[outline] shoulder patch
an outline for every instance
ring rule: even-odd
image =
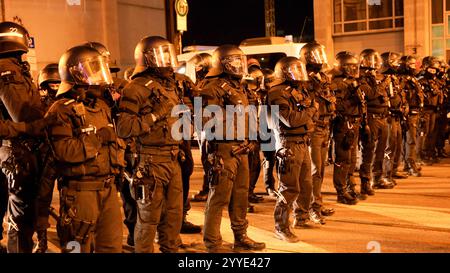
[[[63,105],[67,105],[66,106],[76,101],[73,99],[71,99],[69,100],[63,103],[65,104]]]
[[[14,72],[10,70],[5,71],[1,72],[0,76],[2,77],[5,76],[12,75]]]
[[[146,87],[150,86],[153,82],[153,80],[149,80],[145,85]]]

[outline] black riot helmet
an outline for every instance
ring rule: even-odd
[[[39,72],[38,79],[38,83],[40,88],[43,89],[48,89],[49,87],[48,83],[59,83],[62,81],[61,80],[58,69],[58,64],[56,63],[51,63],[47,65]]]
[[[438,72],[440,68],[440,63],[439,59],[433,56],[427,56],[423,58],[422,63],[422,70],[423,70],[425,75],[429,77],[435,77]]]
[[[135,49],[134,56],[136,64],[132,77],[136,76],[135,75],[145,71],[149,68],[153,68],[156,71],[162,73],[173,73],[174,68],[178,67],[177,55],[173,44],[166,39],[159,36],[147,36],[142,39],[137,45]]]
[[[210,54],[206,53],[201,53],[196,55],[189,60],[189,62],[194,64],[197,82],[205,78],[206,74],[208,73],[212,66],[212,57]]]
[[[310,42],[303,46],[300,52],[300,60],[307,64],[306,65],[307,70],[310,72],[318,73],[319,72],[328,64],[327,57],[324,46],[316,42]]]
[[[120,71],[120,69],[116,64],[116,62],[113,62],[111,59],[111,55],[110,51],[106,48],[106,46],[98,42],[87,42],[84,44],[83,45],[91,47],[95,49],[105,58],[109,65],[111,73],[116,73]]]
[[[113,83],[112,77],[109,68],[109,66],[104,57],[96,50],[87,46],[76,46],[66,51],[61,57],[59,63],[59,72],[61,79],[61,83],[56,96],[61,95],[71,90],[75,86],[100,86],[109,85]]]
[[[385,52],[381,54],[382,62],[380,72],[384,74],[394,74],[398,72],[400,65],[401,54],[394,52]]]
[[[256,66],[257,65],[253,65],[248,68],[248,72],[250,77],[250,80],[248,80],[248,88],[253,91],[258,91],[265,88],[264,85],[264,75],[260,67]]]
[[[20,54],[27,53],[30,41],[29,32],[22,26],[14,22],[5,21],[0,23],[0,54],[9,53],[18,53]]]
[[[276,64],[274,72],[276,80],[295,82],[299,82],[308,81],[308,76],[305,64],[297,58],[289,56],[281,58]]]
[[[335,68],[340,74],[346,76],[344,77],[358,78],[359,76],[359,71],[360,63],[358,59],[358,56],[351,52],[345,51],[340,51],[336,56]]]
[[[415,56],[411,55],[404,55],[406,56],[402,56],[400,60],[400,71],[402,74],[415,75],[417,71],[417,59]]]
[[[237,46],[233,45],[223,45],[215,49],[212,56],[212,67],[207,75],[209,77],[217,76],[224,73],[234,76],[241,77],[248,73],[247,68],[247,59],[245,55],[241,49]]]
[[[271,86],[271,85],[275,80],[275,74],[273,70],[268,68],[264,68],[263,67],[262,72],[264,76],[264,88],[265,90],[269,90]]]
[[[373,49],[364,49],[360,54],[360,66],[362,69],[369,70],[376,70],[380,69],[382,61],[381,57],[379,53]]]

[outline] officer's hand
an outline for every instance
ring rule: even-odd
[[[150,125],[171,115],[171,112],[175,104],[168,98],[163,97],[160,103],[155,104],[155,105],[151,114],[147,114],[145,118]]]
[[[25,129],[25,133],[29,135],[36,136],[42,136],[44,133],[45,128],[53,126],[62,124],[62,121],[58,119],[58,115],[55,113],[50,113],[43,118],[26,124]]]
[[[113,128],[109,126],[106,126],[97,131],[96,134],[99,138],[101,140],[102,144],[106,144],[111,142],[115,142],[117,140],[117,136]]]

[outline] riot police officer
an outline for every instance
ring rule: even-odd
[[[202,188],[199,192],[193,195],[192,200],[199,202],[206,201],[208,195],[209,189],[208,177],[207,170],[207,150],[206,152],[207,142],[203,134],[200,129],[196,131],[200,133],[197,137],[199,139],[199,143],[201,155],[201,159],[204,172]],[[199,85],[203,80],[211,68],[212,64],[211,62],[212,56],[207,53],[201,53],[194,56],[191,60],[195,66],[196,84]]]
[[[419,82],[416,77],[416,66],[417,58],[411,55],[401,56],[400,67],[400,79],[401,85],[400,89],[405,91],[406,99],[409,106],[409,110],[407,118],[406,134],[406,138],[404,141],[406,146],[405,153],[405,169],[409,175],[416,176],[421,176],[420,170],[417,164],[416,139],[418,132],[419,118],[419,114],[423,112],[423,107],[424,99],[423,90]]]
[[[222,252],[229,251],[223,248],[220,232],[222,213],[223,209],[227,207],[230,217],[231,225],[234,235],[234,250],[260,250],[265,248],[265,244],[254,241],[247,236],[247,229],[248,223],[246,217],[248,202],[249,176],[248,153],[252,149],[251,144],[248,140],[249,136],[249,126],[247,110],[248,100],[247,95],[241,82],[242,78],[247,72],[247,60],[241,49],[233,45],[221,45],[213,53],[212,66],[205,79],[200,86],[203,92],[209,95],[208,105],[215,105],[222,114],[215,117],[215,128],[206,128],[206,136],[208,143],[207,151],[209,180],[210,188],[205,210],[204,242],[209,252]],[[239,120],[244,120],[245,124],[237,124]],[[236,124],[233,126],[227,125],[227,123]],[[235,113],[231,108],[236,109]]]
[[[37,213],[36,218],[36,230],[38,242],[34,251],[37,253],[45,253],[47,249],[47,230],[50,226],[48,221],[49,215],[49,210],[52,200],[55,181],[58,177],[55,162],[54,156],[48,142],[48,138],[46,145],[41,145],[40,150],[40,154],[42,161],[42,169],[39,182],[36,201],[36,209]],[[39,89],[42,103],[46,111],[52,106],[56,99],[56,96],[61,80],[58,69],[58,63],[52,63],[45,66],[39,73],[38,80]]]
[[[0,151],[0,159],[2,170],[7,178],[9,195],[8,208],[8,252],[31,252],[33,246],[34,202],[38,172],[38,164],[35,152],[39,141],[30,137],[14,137],[9,140],[3,139]],[[2,120],[8,124],[12,121],[17,122],[31,122],[42,118],[43,111],[38,92],[32,80],[29,69],[29,64],[22,61],[22,55],[28,52],[29,38],[27,30],[21,25],[11,22],[0,22],[0,86]],[[6,133],[14,133],[14,127],[1,127],[8,130]]]
[[[313,198],[309,212],[311,220],[316,223],[325,224],[325,220],[322,215],[322,211],[325,216],[332,215],[335,210],[323,208],[322,201],[321,190],[325,172],[325,164],[327,159],[327,155],[331,134],[330,130],[333,117],[335,110],[335,105],[336,99],[330,88],[331,80],[323,71],[327,64],[327,60],[324,46],[315,42],[305,44],[300,53],[301,60],[306,63],[306,67],[310,81],[308,88],[309,92],[319,104],[319,111],[314,122],[314,131],[311,136],[311,150]]]
[[[157,36],[149,36],[143,38],[137,45],[135,49],[135,57],[136,65],[131,81],[123,90],[123,95],[119,104],[121,112],[118,123],[119,136],[125,138],[136,137],[139,158],[137,168],[133,173],[132,193],[138,205],[138,215],[134,234],[135,252],[153,252],[153,242],[158,228],[160,248],[162,252],[178,252],[178,241],[183,215],[182,207],[183,193],[180,164],[181,157],[179,146],[182,142],[174,138],[171,132],[172,126],[178,118],[171,116],[172,107],[182,103],[182,96],[177,91],[174,76],[174,68],[178,66],[174,46],[164,38]]]
[[[332,125],[333,138],[335,145],[335,155],[333,177],[333,183],[337,193],[337,202],[354,206],[357,202],[356,194],[352,192],[353,185],[349,185],[352,179],[350,177],[354,175],[352,167],[356,159],[356,152],[359,129],[364,111],[364,94],[363,90],[364,86],[359,84],[356,79],[359,77],[359,61],[356,55],[350,52],[344,51],[336,54],[336,75],[332,78],[331,90],[335,93],[336,99],[336,115]],[[361,183],[361,193],[366,185]]]
[[[253,105],[256,109],[260,109],[261,102],[259,93],[261,92],[261,86],[263,83],[264,76],[262,72],[260,64],[257,60],[252,58],[248,60],[247,67],[248,65],[249,80],[247,80],[247,85],[245,89],[247,93],[247,96],[249,101],[249,105]],[[250,212],[254,212],[254,207],[250,203],[258,203],[264,200],[262,197],[254,193],[255,188],[261,171],[261,167],[260,148],[259,140],[253,140],[255,145],[253,150],[249,152],[248,156],[249,162],[249,193],[248,197],[249,201],[249,206],[248,211]],[[259,121],[259,117],[258,113],[255,113],[255,120]]]
[[[408,177],[399,173],[398,170],[402,148],[402,124],[406,123],[406,117],[408,116],[409,108],[406,99],[405,93],[400,86],[400,81],[398,77],[398,72],[400,65],[400,61],[401,55],[395,52],[384,52],[381,56],[382,60],[381,73],[390,80],[389,93],[389,116],[387,120],[388,126],[388,132],[387,145],[385,150],[384,171],[384,179],[395,184],[394,178],[406,178]]]
[[[301,227],[309,217],[308,212],[310,205],[312,193],[311,160],[308,147],[309,143],[309,134],[314,130],[313,117],[319,108],[319,104],[311,99],[307,91],[305,84],[308,78],[304,63],[294,57],[282,57],[275,66],[275,74],[276,80],[269,91],[268,100],[270,105],[279,105],[279,113],[271,113],[272,118],[276,117],[279,121],[279,126],[274,129],[277,141],[276,145],[278,162],[278,174],[280,182],[279,189],[280,196],[276,203],[274,212],[276,237],[282,240],[293,243],[300,239],[291,231],[289,218],[291,209],[295,203],[295,209],[294,228]]]
[[[50,63],[43,68],[40,72],[38,78],[38,84],[42,102],[47,111],[56,99],[56,94],[59,87],[60,82],[61,82],[58,70],[58,63]]]
[[[132,198],[128,184],[122,176],[118,176],[117,184],[119,189],[125,218],[124,223],[128,230],[127,244],[134,247],[134,231],[137,219],[137,206],[136,201]],[[110,97],[108,93],[108,99],[111,106],[112,116],[117,125],[119,114],[119,100],[122,94],[123,89],[128,82],[127,80],[112,76],[113,86]],[[109,65],[109,69],[111,73],[116,73],[120,71],[120,68],[115,65],[111,60],[111,53],[102,43],[96,42],[88,42],[82,45],[90,47],[98,51]],[[132,171],[135,166],[137,155],[136,146],[134,138],[126,138],[127,147],[125,151],[125,158],[127,165],[125,170],[132,174]]]
[[[90,252],[92,240],[95,246],[95,252],[122,252],[122,229],[120,209],[116,188],[114,184],[115,177],[125,165],[124,158],[125,143],[117,137],[110,110],[104,99],[104,92],[109,92],[108,87],[112,84],[112,80],[108,65],[97,50],[84,46],[77,46],[68,50],[61,56],[59,64],[59,71],[62,81],[57,93],[57,100],[50,109],[48,113],[56,113],[65,123],[50,128],[49,134],[59,174],[61,177],[59,234],[63,249],[68,241],[76,241],[80,243],[82,252]]]
[[[419,81],[423,88],[424,92],[424,110],[422,120],[420,126],[423,133],[423,142],[420,142],[419,147],[421,160],[430,165],[438,162],[435,151],[437,134],[436,130],[436,119],[438,111],[438,107],[443,101],[443,94],[436,77],[440,67],[439,61],[436,57],[428,56],[422,60],[422,71],[423,77],[420,78]]]
[[[388,91],[392,83],[389,77],[385,77],[378,73],[382,62],[378,52],[372,49],[364,49],[360,55],[361,81],[370,87],[364,90],[367,102],[367,123],[370,130],[370,134],[366,134],[362,139],[362,162],[359,170],[361,182],[361,193],[368,195],[375,195],[370,182],[373,174],[373,187],[382,189],[393,188],[394,184],[382,177],[383,173],[383,163],[388,134],[387,119],[389,112],[389,100]]]

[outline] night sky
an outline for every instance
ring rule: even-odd
[[[259,37],[265,37],[264,0],[188,0],[189,7],[188,22],[188,31],[183,34],[183,45],[217,45],[229,43],[234,44],[238,44],[246,38]],[[301,31],[306,15],[309,19],[305,26],[303,37],[304,41],[313,40],[314,30],[312,18],[313,16],[313,0],[275,0],[276,36],[294,35],[294,41],[299,41]]]

